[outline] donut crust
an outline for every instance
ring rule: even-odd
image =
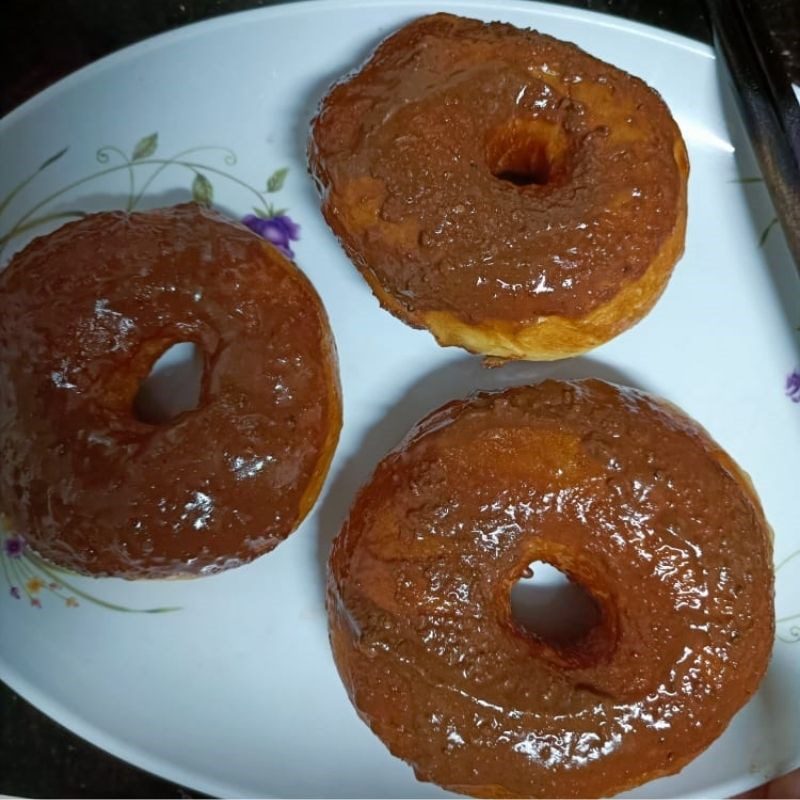
[[[357,498],[330,555],[328,610],[333,656],[354,707],[392,753],[410,763],[418,778],[475,797],[605,797],[678,771],[713,742],[757,688],[767,667],[774,637],[774,582],[771,532],[749,478],[697,423],[666,401],[597,380],[545,382],[452,402],[427,417],[383,460]],[[598,622],[577,640],[544,639],[519,625],[510,610],[510,589],[532,562],[542,560],[561,570],[588,592],[598,609]]]
[[[199,205],[188,204],[146,212],[107,212],[91,215],[37,239],[14,257],[0,279],[0,509],[37,554],[57,565],[83,574],[143,578],[203,575],[243,564],[274,548],[298,526],[316,500],[337,445],[342,413],[335,344],[322,302],[307,277],[280,252],[245,227]],[[177,342],[193,342],[202,352],[204,368],[198,406],[166,421],[146,419],[137,406],[137,392],[157,359]]]
[[[380,302],[389,311],[413,327],[429,329],[439,343],[502,359],[550,360],[577,355],[602,344],[638,322],[660,297],[684,248],[687,208],[688,155],[679,130],[659,95],[640,80],[552,37],[506,25],[437,14],[416,20],[386,39],[358,72],[334,86],[321,103],[309,144],[309,166],[322,195],[322,214]]]

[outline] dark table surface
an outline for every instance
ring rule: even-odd
[[[0,92],[0,114],[4,114],[56,80],[90,62],[124,46],[181,25],[235,11],[276,4],[265,0],[40,0],[6,0],[0,6],[0,62],[2,66]],[[104,753],[56,724],[0,683],[0,793],[31,797],[203,797],[197,793],[157,778]],[[711,40],[702,0],[561,0],[560,4],[614,14],[668,29],[707,42]],[[800,6],[799,0],[764,0],[765,12],[776,17],[777,46],[791,57],[800,58],[800,27],[796,24]]]

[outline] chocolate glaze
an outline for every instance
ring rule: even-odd
[[[551,37],[506,25],[437,14],[414,21],[384,41],[362,69],[329,91],[313,123],[309,165],[323,194],[323,213],[359,268],[373,276],[410,314],[446,309],[469,324],[492,318],[530,324],[546,314],[577,318],[614,298],[619,289],[642,275],[678,225],[685,180],[676,161],[678,149],[685,158],[681,135],[659,95],[639,79]]]
[[[543,383],[452,403],[429,416],[383,461],[357,499],[331,554],[328,605],[334,656],[355,707],[392,752],[411,763],[420,779],[479,796],[604,797],[680,768],[712,742],[756,688],[766,668],[774,635],[772,546],[770,533],[756,496],[737,467],[699,427],[675,409],[640,392],[593,381]],[[514,621],[509,590],[535,560],[550,562],[584,587],[598,605],[599,621],[581,640],[566,643],[539,639]]]
[[[0,280],[0,508],[40,555],[78,572],[136,577],[206,573],[243,563],[273,548],[292,531],[313,499],[333,451],[341,422],[334,347],[324,310],[310,283],[291,262],[248,230],[198,206],[189,204],[145,213],[108,212],[89,216],[36,240],[14,258]],[[135,394],[157,358],[176,342],[194,342],[203,350],[205,366],[199,406],[160,426],[140,421],[133,410]]]

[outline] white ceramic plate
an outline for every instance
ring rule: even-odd
[[[649,783],[631,797],[726,796],[800,764],[800,547],[797,508],[800,450],[799,359],[800,289],[777,226],[761,247],[758,240],[773,216],[762,184],[740,181],[757,175],[708,47],[674,35],[612,18],[529,2],[397,2],[319,2],[284,6],[229,16],[158,37],[92,65],[41,94],[0,122],[0,198],[19,187],[0,212],[3,259],[74,212],[131,206],[142,208],[188,199],[192,188],[234,216],[282,209],[301,226],[300,240],[289,243],[327,305],[340,353],[346,419],[338,452],[317,509],[287,542],[252,565],[198,581],[137,583],[51,576],[8,534],[2,539],[0,677],[51,716],[105,749],[175,781],[218,795],[392,797],[442,796],[434,786],[418,783],[355,716],[335,671],[328,646],[323,600],[324,561],[353,494],[380,458],[418,418],[445,401],[476,389],[547,377],[599,375],[663,394],[697,417],[753,476],[776,535],[778,635],[771,667],[760,691],[720,740],[678,776]],[[427,333],[412,330],[381,310],[325,225],[303,160],[309,120],[325,87],[362,60],[381,38],[415,16],[435,10],[506,20],[569,40],[643,78],[663,94],[686,136],[692,164],[687,250],[663,298],[642,324],[583,359],[489,371],[459,350],[439,348]],[[121,613],[90,599],[132,608],[181,607],[161,614]],[[287,228],[274,220],[270,231],[279,239]]]

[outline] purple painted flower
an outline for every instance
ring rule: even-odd
[[[787,377],[785,386],[786,394],[793,402],[800,403],[800,371],[794,369]]]
[[[13,585],[10,589],[10,593],[12,597],[18,600],[21,599],[19,588]]]
[[[285,255],[290,258],[294,258],[294,253],[289,242],[300,240],[300,226],[283,213],[269,218],[262,217],[255,215],[247,215],[241,220],[244,224],[257,234],[275,246]]]
[[[25,541],[20,535],[14,535],[6,538],[3,543],[3,549],[6,556],[13,558],[19,558],[25,550]]]

